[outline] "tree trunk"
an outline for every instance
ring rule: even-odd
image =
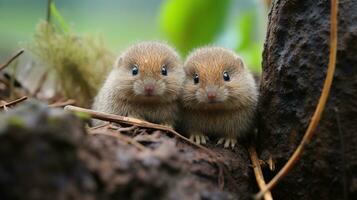
[[[275,0],[269,15],[269,22],[263,57],[263,73],[260,90],[261,94],[259,106],[259,129],[262,152],[261,156],[266,159],[270,154],[275,161],[277,169],[273,172],[265,169],[265,174],[271,177],[285,164],[303,137],[317,104],[325,78],[329,56],[330,10],[330,0]],[[341,0],[339,4],[338,23],[338,41],[337,62],[334,80],[326,107],[314,137],[295,168],[279,184],[273,191],[273,196],[277,199],[351,199],[357,196],[357,131],[357,35],[357,2],[353,0]]]

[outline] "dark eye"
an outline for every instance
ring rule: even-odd
[[[198,74],[195,74],[194,77],[194,83],[197,84],[199,83],[199,78]]]
[[[226,81],[230,81],[230,77],[228,73],[225,71],[223,74],[223,79]]]
[[[167,76],[167,72],[166,65],[163,65],[161,69],[161,74],[165,76]]]
[[[133,77],[134,76],[138,74],[139,70],[137,65],[135,65],[137,64],[133,65],[132,72]]]

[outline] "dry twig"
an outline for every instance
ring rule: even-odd
[[[1,65],[0,66],[0,71],[4,69],[12,63],[17,57],[21,55],[24,51],[22,48],[20,51],[15,54],[10,58],[9,58],[7,62]]]
[[[32,96],[36,97],[37,95],[41,90],[43,86],[47,79],[48,75],[48,71],[45,72],[41,75],[40,80],[39,80],[37,85],[33,93],[32,92]]]
[[[117,131],[122,132],[129,132],[137,128],[137,126],[129,126],[131,127],[126,127],[118,128]]]
[[[266,183],[264,179],[264,178],[260,164],[260,160],[259,159],[256,151],[254,147],[249,147],[249,152],[253,167],[254,172],[256,179],[257,182],[260,189],[260,190],[264,190],[266,187]],[[267,191],[264,195],[264,199],[267,200],[273,200],[272,195],[270,191]]]
[[[106,126],[110,124],[110,122],[105,122],[107,123],[104,123],[100,125],[88,128],[88,131],[92,131],[98,129],[99,129]]]
[[[265,193],[273,188],[282,178],[286,176],[295,165],[301,156],[307,144],[309,144],[312,137],[319,122],[327,100],[330,90],[336,65],[337,41],[337,20],[338,4],[338,0],[331,0],[331,14],[330,19],[331,23],[330,30],[330,47],[329,60],[327,72],[326,77],[320,98],[307,130],[304,135],[303,139],[293,154],[288,161],[284,166],[272,180],[268,183],[266,188],[255,195],[255,199],[261,199]]]
[[[2,109],[5,109],[10,106],[12,106],[25,100],[29,97],[26,96],[24,96],[22,97],[17,99],[10,102],[4,103],[6,104],[0,105],[1,110]]]
[[[275,171],[275,163],[272,156],[273,155],[269,155],[268,161],[267,161],[270,171]]]
[[[4,104],[7,104],[7,102],[3,100],[0,100],[0,103],[4,105],[3,109],[4,109],[5,112],[9,111],[8,110],[7,106]]]
[[[56,102],[54,103],[47,106],[49,107],[64,107],[68,105],[71,105],[76,103],[76,101],[72,99],[67,99],[69,100]]]
[[[78,107],[74,106],[66,106],[64,110],[68,110],[76,112],[80,112],[88,114],[93,118],[101,120],[124,124],[137,126],[140,127],[150,128],[169,132],[173,134],[186,142],[206,151],[208,153],[212,155],[216,156],[212,151],[206,148],[191,141],[187,138],[178,133],[170,127],[162,125],[152,123],[134,118],[116,115],[110,114],[105,113],[92,110]]]
[[[134,140],[130,137],[123,135],[120,132],[116,131],[115,131],[109,128],[109,126],[111,125],[107,124],[106,125],[99,128],[93,130],[93,129],[88,132],[91,134],[96,134],[107,135],[115,137],[122,141],[123,141],[128,144],[130,144],[134,146],[141,151],[149,150],[145,147],[145,146]]]

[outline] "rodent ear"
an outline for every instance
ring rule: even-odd
[[[241,68],[245,68],[245,64],[244,63],[243,58],[237,55],[236,60],[238,61],[239,65]]]
[[[123,65],[123,59],[121,55],[118,59],[117,57],[117,61],[116,59],[114,66],[116,68],[118,68]]]
[[[184,67],[185,74],[189,76],[193,76],[195,73],[195,69],[192,67]]]

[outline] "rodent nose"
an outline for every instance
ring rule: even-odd
[[[207,91],[207,98],[210,100],[215,100],[217,95],[216,92],[209,91],[208,93]]]
[[[147,94],[152,94],[154,90],[154,85],[152,84],[148,84],[144,86],[144,89]]]

